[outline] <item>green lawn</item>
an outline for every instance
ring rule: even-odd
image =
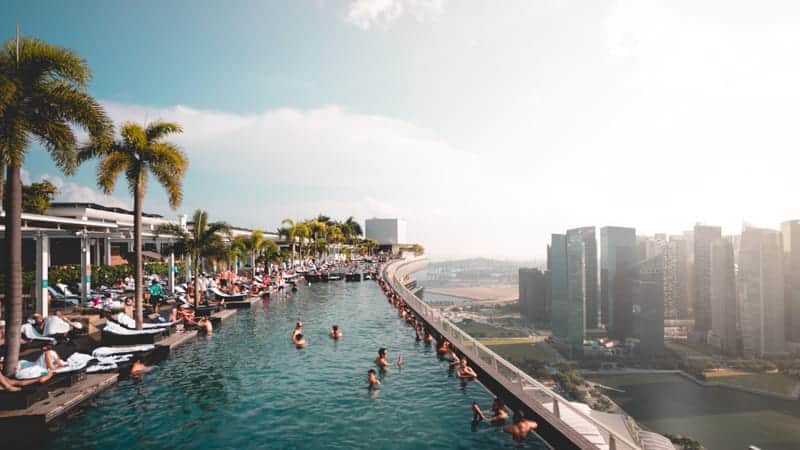
[[[561,361],[560,355],[546,343],[538,343],[536,344],[515,342],[513,343],[495,343],[499,340],[492,340],[488,341],[482,341],[486,346],[513,364],[524,369],[528,364],[525,362],[535,362],[548,364],[552,364]]]

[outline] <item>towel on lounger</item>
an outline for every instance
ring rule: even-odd
[[[98,359],[115,355],[122,355],[153,350],[155,346],[151,344],[142,344],[144,345],[139,345],[119,347],[97,347],[91,354]]]
[[[46,341],[55,344],[56,340],[50,337],[44,336],[30,323],[24,323],[21,328],[22,335],[25,339],[29,340],[33,340]]]
[[[160,333],[164,331],[163,327],[153,329],[153,328],[146,329],[140,330],[133,330],[125,328],[118,324],[114,322],[109,322],[108,321],[103,331],[118,335],[145,335],[156,334]]]

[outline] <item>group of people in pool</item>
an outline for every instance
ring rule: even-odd
[[[308,344],[303,334],[303,322],[296,322],[295,327],[292,332],[291,339],[293,343],[298,349],[303,348]],[[343,334],[339,326],[340,325],[333,325],[329,331],[329,335],[332,339],[337,340],[342,338]]]
[[[495,398],[489,410],[484,412],[476,402],[472,402],[473,426],[485,421],[497,426],[503,426],[503,431],[512,435],[515,441],[523,442],[529,433],[534,431],[538,426],[537,422],[526,419],[522,410],[514,411],[512,424],[505,425],[509,417],[502,399]],[[430,344],[435,341],[431,331],[425,324],[388,283],[383,280],[378,280],[379,284],[387,298],[388,302],[397,309],[399,316],[414,329],[416,340]],[[465,383],[479,378],[474,369],[469,366],[468,358],[462,354],[446,339],[442,337],[437,346],[437,354],[440,358],[451,361],[449,365],[450,370],[455,369],[455,376]],[[389,365],[386,355],[386,348],[381,348],[375,364],[382,369]],[[373,388],[380,384],[376,370],[370,369],[367,376],[367,383]],[[399,355],[397,363],[399,367],[402,363],[402,355]]]

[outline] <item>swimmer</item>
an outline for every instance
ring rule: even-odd
[[[506,421],[508,415],[505,410],[503,401],[499,398],[495,398],[493,402],[491,407],[491,411],[493,414],[491,421],[494,425],[499,425]]]
[[[295,340],[297,334],[298,334],[302,333],[303,329],[303,325],[302,322],[297,322],[294,329],[292,333],[292,340]]]
[[[430,331],[426,329],[425,331],[424,342],[429,344],[433,342],[433,337],[430,332]]]
[[[305,347],[307,343],[302,333],[297,333],[294,338],[294,342],[295,346],[299,349]]]
[[[387,359],[387,348],[380,348],[378,352],[378,356],[374,362],[382,371],[391,364]],[[400,354],[395,364],[396,364],[398,368],[402,368],[403,361],[402,354]]]
[[[514,423],[503,428],[504,432],[511,434],[514,440],[519,443],[523,442],[529,433],[537,429],[538,425],[536,422],[525,419],[523,412],[520,410],[514,411]]]
[[[444,340],[443,340],[440,346],[437,350],[438,355],[443,355],[447,354],[450,347],[449,343],[446,339]]]
[[[466,356],[460,360],[460,363],[456,371],[456,377],[466,381],[467,380],[471,380],[477,378],[477,374],[475,372],[472,368],[468,366],[468,362]]]
[[[137,357],[133,361],[130,373],[131,377],[136,378],[141,378],[148,369],[141,360],[141,359]]]
[[[377,372],[373,369],[368,370],[367,378],[367,382],[369,386],[370,389],[374,389],[378,386],[382,384],[381,383],[377,376]]]
[[[330,337],[334,339],[338,339],[342,337],[343,335],[338,325],[333,325],[331,330],[329,334]]]
[[[473,401],[471,407],[471,408],[473,412],[473,423],[476,423],[486,419],[486,418],[483,412],[480,408],[477,402]]]
[[[212,335],[213,327],[211,321],[205,317],[201,317],[196,324],[199,331],[207,336]]]

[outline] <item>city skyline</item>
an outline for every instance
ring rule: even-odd
[[[484,256],[518,259],[542,258],[550,230],[605,223],[636,227],[643,234],[682,232],[697,222],[720,224],[725,234],[740,230],[742,222],[771,228],[800,215],[784,185],[798,159],[790,112],[800,98],[796,82],[800,65],[785,56],[800,47],[792,4],[767,4],[754,11],[743,2],[641,2],[555,3],[504,2],[501,6],[472,1],[392,1],[240,3],[250,8],[222,8],[212,2],[172,2],[157,11],[119,3],[111,12],[84,1],[47,5],[47,12],[26,2],[10,1],[0,25],[10,39],[18,19],[23,34],[72,48],[86,58],[95,76],[89,88],[116,121],[174,120],[184,125],[185,133],[175,139],[192,157],[183,212],[215,204],[216,213],[244,226],[276,228],[284,217],[341,216],[407,218],[410,240],[425,244],[433,258]],[[31,151],[25,166],[30,181],[46,176],[62,187],[60,200],[95,199],[113,206],[131,205],[127,194],[119,188],[110,199],[96,193],[91,163],[68,179],[59,174],[41,151]],[[147,196],[147,211],[172,215],[158,187]],[[227,174],[225,191],[208,182],[218,171]],[[533,194],[535,207],[520,211],[518,205]],[[192,20],[176,20],[188,8],[195,12]]]

